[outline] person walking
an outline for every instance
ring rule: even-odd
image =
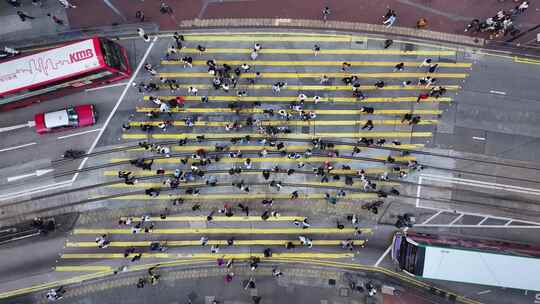
[[[40,0],[32,0],[32,3],[34,6],[41,7],[43,6],[43,2]]]
[[[399,71],[403,71],[404,69],[404,62],[401,62],[397,64],[394,67],[394,72]]]
[[[146,42],[150,42],[150,37],[145,33],[144,29],[140,28],[137,29],[137,34]]]
[[[145,18],[145,15],[143,11],[141,10],[137,10],[136,14],[135,12],[135,17],[137,18],[139,22],[144,22]]]
[[[393,43],[393,40],[389,39],[385,40],[383,47],[385,49],[389,48]]]
[[[153,76],[156,76],[157,74],[157,72],[150,63],[146,63],[144,66],[144,69]]]
[[[78,7],[72,4],[67,0],[58,0],[62,6],[66,9],[71,8],[75,8]]]
[[[386,25],[387,28],[391,27],[395,22],[397,19],[397,15],[394,10],[390,9],[389,8],[385,16],[382,16],[386,19],[383,21],[383,25]]]
[[[331,13],[331,11],[329,7],[327,5],[322,11],[322,13],[323,21],[326,22],[328,17]]]
[[[63,20],[60,19],[54,15],[53,15],[49,13],[48,12],[47,16],[50,17],[52,21],[58,25],[63,26],[65,25]]]
[[[316,44],[313,48],[314,56],[317,56],[319,54],[320,50],[320,46]]]
[[[179,32],[174,32],[173,37],[177,45],[177,49],[182,49],[183,47],[183,43],[185,40],[184,36],[178,33]]]
[[[25,22],[27,18],[28,19],[35,19],[35,17],[33,17],[29,15],[28,15],[24,12],[19,10],[19,11],[16,12],[22,22]]]
[[[367,128],[368,130],[369,131],[373,129],[374,127],[373,121],[371,120],[367,120],[364,125],[361,129],[363,130]]]
[[[426,19],[422,17],[420,18],[419,18],[416,24],[416,28],[419,29],[425,29],[428,25],[427,19]]]

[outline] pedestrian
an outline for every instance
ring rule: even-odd
[[[198,52],[199,50],[199,55],[203,55],[203,54],[206,50],[206,48],[204,46],[200,45],[198,45],[197,48]]]
[[[254,46],[253,50],[257,52],[261,50],[262,48],[261,44],[257,43],[255,43]]]
[[[423,29],[427,27],[428,25],[428,23],[426,19],[422,17],[420,18],[419,18],[416,24],[416,28],[419,29]]]
[[[137,18],[139,22],[144,22],[145,16],[143,11],[141,10],[137,10],[137,12],[135,14],[136,20]]]
[[[150,42],[150,37],[145,33],[144,29],[140,28],[137,29],[137,34],[146,42]]]
[[[173,13],[173,9],[167,4],[163,1],[160,4],[160,12],[163,14],[167,14],[171,15]]]
[[[385,85],[384,81],[380,80],[378,81],[373,85],[377,88],[379,88],[379,89],[384,87]]]
[[[34,19],[36,18],[28,15],[24,12],[19,10],[19,11],[16,12],[22,22],[25,22],[27,18],[28,19]]]
[[[369,131],[373,129],[374,127],[373,121],[371,120],[367,120],[364,125],[361,129],[363,130],[367,128],[368,130]]]
[[[34,6],[41,7],[43,6],[43,4],[41,0],[32,0],[32,3]]]
[[[393,43],[393,40],[389,39],[385,40],[383,47],[385,49],[389,48]]]
[[[421,102],[420,101],[420,100],[424,100],[428,98],[429,96],[429,94],[427,93],[422,93],[420,94],[419,94],[417,99],[416,102],[417,103]]]
[[[186,40],[185,39],[184,36],[179,34],[178,32],[174,32],[173,37],[175,40],[177,47],[177,49],[182,49],[183,47],[182,43]]]
[[[433,73],[437,70],[438,66],[438,64],[430,64],[428,70],[429,73]]]
[[[403,71],[404,69],[404,62],[401,62],[397,64],[394,67],[394,72],[399,71]]]
[[[188,92],[190,95],[197,96],[198,92],[198,89],[195,87],[191,86],[188,88]]]
[[[57,24],[58,25],[62,26],[64,25],[64,21],[60,19],[54,15],[52,15],[49,13],[46,15],[51,18],[53,22]]]
[[[298,237],[302,245],[307,246],[307,247],[312,248],[313,244],[312,240],[305,236],[300,235],[299,237]]]
[[[320,50],[320,46],[316,44],[313,48],[314,56],[317,56],[319,54]]]
[[[389,8],[385,16],[382,16],[386,19],[383,21],[383,25],[386,25],[386,27],[391,27],[395,22],[397,18],[397,15],[394,10],[390,9]]]
[[[403,88],[409,87],[412,83],[412,81],[408,80],[404,81],[403,81],[401,85]]]
[[[331,11],[329,7],[327,5],[322,11],[322,13],[323,21],[326,22],[329,15],[330,15]]]
[[[314,104],[318,104],[318,103],[321,99],[321,97],[319,96],[314,96],[313,99]]]
[[[350,63],[344,62],[342,64],[342,68],[340,69],[344,72],[347,72],[349,68],[351,68],[352,65]]]
[[[250,70],[250,66],[248,65],[249,64],[243,63],[241,66],[242,71],[244,72],[248,72]]]
[[[20,7],[21,5],[20,1],[18,0],[8,0],[6,1],[14,7]]]
[[[254,48],[250,54],[251,61],[252,60],[256,60],[258,56],[258,51],[255,49]]]
[[[320,84],[325,85],[329,84],[330,82],[330,78],[326,75],[322,75],[322,76],[320,80]]]
[[[430,58],[425,58],[421,64],[420,63],[419,68],[424,67],[429,67],[431,65],[432,61],[432,59]]]
[[[373,114],[374,112],[374,108],[372,107],[361,107],[360,110],[360,112],[368,114]]]
[[[186,56],[181,58],[181,62],[183,63],[183,67],[186,68],[186,66],[190,67],[191,68],[193,67],[192,63],[193,61],[192,57],[188,56]]]
[[[272,276],[277,278],[282,276],[284,274],[276,267],[275,266],[272,270]]]
[[[67,0],[58,0],[60,3],[65,9],[70,8],[75,8],[78,7],[72,4]]]

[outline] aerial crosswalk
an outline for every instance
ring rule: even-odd
[[[114,195],[107,200],[111,206],[141,202],[146,206],[169,204],[166,211],[157,208],[151,215],[129,213],[129,208],[116,220],[80,226],[74,229],[56,266],[56,271],[77,273],[115,270],[122,266],[173,261],[242,260],[269,256],[286,259],[322,259],[345,260],[361,254],[373,230],[346,216],[317,214],[309,211],[309,203],[328,202],[329,206],[345,201],[360,204],[380,201],[400,188],[400,178],[413,172],[416,159],[413,152],[422,148],[432,137],[444,112],[442,106],[453,102],[472,66],[454,50],[421,46],[410,49],[399,44],[383,50],[379,41],[364,37],[332,34],[266,33],[198,34],[185,34],[184,48],[176,50],[154,64],[159,73],[139,85],[138,104],[132,117],[123,126],[122,140],[133,147],[111,156],[108,163],[115,167],[103,170],[103,178],[111,182],[104,189]],[[308,203],[304,212],[287,208],[298,200]],[[435,85],[445,88],[444,96],[430,94]],[[176,209],[179,204],[193,206],[191,214]],[[255,42],[261,45],[255,60],[251,59]],[[151,162],[146,169],[135,168],[136,159],[140,164]],[[361,99],[353,95],[353,88],[363,93]],[[155,83],[150,91],[143,85],[149,81]],[[129,177],[118,179],[119,169]],[[255,208],[263,201],[265,211]],[[223,209],[216,210],[215,205],[223,203]],[[227,89],[215,83],[228,83]],[[175,179],[181,185],[170,186]]]

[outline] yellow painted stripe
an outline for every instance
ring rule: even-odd
[[[347,162],[356,161],[365,162],[365,160],[357,159],[359,160],[337,157],[325,157],[313,156],[306,159],[293,159],[285,157],[262,157],[264,158],[256,157],[250,158],[251,161],[255,163],[264,163],[268,162],[275,163],[294,163],[303,161],[316,162],[323,162],[327,161],[338,162]],[[169,158],[154,159],[154,163],[171,163],[176,164],[180,163],[181,157],[171,157]],[[220,163],[242,163],[249,157],[239,158],[231,158],[228,157],[220,159]],[[417,159],[413,156],[397,156],[393,158],[397,161],[407,161]],[[122,162],[130,160],[130,158],[111,158],[110,163]],[[378,155],[371,158],[378,160],[383,160],[387,159],[387,156]],[[190,159],[187,161],[190,162],[194,160]]]
[[[284,87],[281,90],[306,91],[316,90],[319,91],[338,91],[340,90],[351,91],[351,86],[341,85],[288,85]],[[381,89],[376,88],[372,85],[361,85],[360,88],[362,91],[379,90],[426,90],[425,86],[412,86],[403,87],[399,85],[387,85]],[[210,89],[214,88],[210,85],[202,84],[196,84],[179,84],[178,87],[182,89],[187,89],[190,87],[195,87],[201,90]],[[253,85],[248,86],[250,90],[257,90],[272,89],[272,85],[268,84],[257,84]],[[459,90],[461,87],[457,85],[442,85],[448,90]],[[169,89],[169,85],[160,85],[160,89]]]
[[[161,228],[152,230],[149,234],[179,234],[183,235],[188,234],[206,234],[210,235],[215,234],[238,234],[242,235],[261,234],[341,234],[350,234],[355,233],[355,228],[349,228],[340,229],[334,228],[311,228],[307,229],[297,228],[254,228],[252,227],[236,228],[221,227],[223,228]],[[131,235],[133,234],[131,229],[124,229],[118,228],[104,229],[82,228],[77,228],[73,230],[73,234],[77,235],[86,234],[126,234]],[[370,233],[372,232],[370,228],[361,228],[360,230],[364,233]]]
[[[57,266],[53,269],[57,272],[92,272],[109,271],[113,271],[112,267],[108,266],[87,265],[89,266]],[[94,243],[94,248],[95,246],[95,241]]]
[[[363,170],[368,174],[376,174],[385,172],[389,170],[387,167],[370,167]],[[155,171],[150,171],[145,170],[141,171],[132,171],[134,176],[155,176]],[[356,174],[358,170],[349,170],[335,169],[331,171],[336,174]],[[118,171],[104,171],[104,176],[118,176]],[[248,174],[255,175],[259,175],[261,172],[242,172],[243,175]],[[173,174],[175,170],[165,170],[165,174]],[[228,175],[228,173],[214,173],[211,175]],[[402,170],[407,171],[405,168]]]
[[[322,35],[312,36],[273,36],[261,34],[251,35],[221,34],[223,35],[184,35],[185,41],[204,41],[237,42],[235,41],[242,42],[345,42],[350,43],[352,38],[351,36],[326,36]]]
[[[347,133],[330,133],[326,132],[316,133],[314,135],[304,134],[286,134],[280,135],[280,137],[290,139],[310,139],[318,137],[323,138],[359,138],[363,137],[380,138],[408,138],[415,137],[413,138],[431,137],[433,132],[408,132],[404,131],[394,132],[373,132],[365,131],[367,132]],[[158,134],[131,133],[122,135],[122,139],[146,139],[149,137],[155,139],[180,139],[185,138],[190,139],[194,139],[198,136],[204,135],[207,139],[216,138],[229,138],[244,137],[248,134],[240,133],[214,133],[196,134],[192,133],[184,134],[186,133],[168,134]],[[266,137],[262,134],[249,134],[252,138],[261,138]]]
[[[193,246],[200,246],[201,244],[200,240],[186,240],[180,241],[154,240],[152,241],[114,241],[110,243],[109,247],[148,247],[153,242],[159,242],[164,244],[168,247]],[[235,240],[233,246],[254,246],[258,245],[275,246],[285,245],[287,242],[291,242],[295,245],[301,245],[300,240],[278,240],[270,239],[264,240]],[[68,242],[65,247],[76,248],[96,248],[96,242]],[[341,245],[342,240],[313,240],[313,244],[319,246],[330,246]],[[227,240],[209,240],[207,245],[228,245]],[[364,245],[366,241],[362,240],[354,240],[354,245]]]
[[[282,120],[274,120],[270,121],[263,121],[259,123],[263,126],[363,126],[368,120],[322,120],[304,121],[292,120],[288,121]],[[196,121],[193,126],[200,127],[224,127],[231,124],[231,122],[225,121],[220,122],[216,121]],[[401,120],[371,120],[376,125],[408,125],[407,121],[402,124]],[[164,121],[131,121],[129,126],[137,127],[143,125],[150,125],[157,126]],[[431,125],[438,124],[438,120],[432,120],[428,119],[426,120],[422,120],[417,124],[422,125]],[[173,120],[175,121],[168,121],[174,126],[186,126],[184,121]]]
[[[418,97],[419,96],[410,96],[406,97],[369,97],[364,99],[360,102],[356,98],[348,97],[321,97],[320,102],[332,102],[355,103],[375,103],[410,102],[416,102]],[[232,96],[208,96],[209,101],[226,101],[249,102],[290,102],[297,101],[297,96],[248,96],[244,97]],[[420,101],[423,102],[451,102],[453,98],[447,97],[441,97],[439,98],[428,98]],[[201,96],[184,96],[184,99],[188,101],[201,102]],[[163,100],[173,99],[177,96],[159,96],[157,97]],[[149,96],[144,96],[143,100],[147,101],[149,100]],[[307,99],[308,103],[312,103],[311,99]]]
[[[412,110],[406,109],[396,109],[392,110],[375,110],[374,115],[403,115],[409,113],[420,115],[438,115],[442,114],[443,110],[419,109]],[[170,112],[201,113],[233,113],[236,112],[228,108],[192,108],[180,109],[172,108]],[[364,113],[359,110],[350,109],[346,110],[324,110],[316,109],[309,111],[313,111],[317,114],[324,115],[367,115]],[[159,108],[151,107],[137,107],[137,112],[146,112],[159,111]],[[240,113],[263,113],[263,109],[243,109]]]
[[[175,259],[215,259],[219,258],[230,259],[247,259],[253,257],[257,257],[263,259],[265,258],[263,253],[229,253],[225,254],[217,253],[169,253],[143,253],[141,258],[152,258]],[[272,257],[281,258],[305,258],[328,259],[336,259],[349,258],[355,255],[352,253],[323,253],[311,252],[309,253],[273,253]],[[124,254],[122,253],[69,253],[60,255],[62,259],[125,259]]]
[[[244,60],[245,61],[237,60],[219,60],[217,64],[240,65],[247,63],[252,66],[327,66],[333,66],[340,69],[344,61],[275,61],[267,60],[269,61],[261,60],[250,61]],[[400,60],[394,61],[345,61],[354,67],[361,66],[384,67],[394,67]],[[457,68],[470,68],[473,63],[453,63],[439,62],[438,67]],[[163,65],[183,65],[182,61],[172,60],[164,60],[160,62]],[[406,67],[417,67],[423,62],[406,61],[408,62],[403,62]],[[192,65],[201,65],[206,66],[206,60],[194,60]]]
[[[536,59],[522,57],[518,57],[516,56],[512,58],[514,58],[514,62],[521,63],[529,64],[540,65],[540,60]]]
[[[159,182],[154,183],[148,182],[139,182],[133,185],[128,185],[121,183],[105,186],[111,188],[149,188],[154,187],[154,188],[163,186],[163,183]],[[302,182],[300,183],[296,183],[305,186],[322,186],[331,187],[350,188],[343,182],[330,182],[326,183],[314,182]],[[377,185],[384,186],[398,186],[401,184],[394,182],[377,181]],[[191,184],[183,184],[186,186],[191,186]],[[166,162],[169,163],[179,163],[177,162]],[[300,198],[303,198],[303,195],[300,195]],[[196,184],[200,186],[202,184]],[[192,185],[195,186],[197,185]]]
[[[197,146],[174,146],[170,149],[177,152],[194,152],[200,149],[204,149],[205,151],[210,152],[215,151],[215,145],[199,145]],[[228,146],[230,151],[260,151],[264,148],[268,151],[279,151],[274,147],[253,146],[237,145]],[[384,144],[383,147],[387,147],[403,149],[420,149],[425,146],[422,144],[402,144],[398,146],[391,144]],[[312,147],[308,145],[287,145],[286,150],[290,152],[299,151],[303,151]],[[342,150],[352,150],[353,146],[345,145],[334,145],[333,149]],[[133,152],[142,152],[147,151],[143,148],[135,148],[128,151]],[[364,146],[363,150],[371,148],[365,147]]]
[[[224,216],[213,216],[213,222],[244,222],[259,221],[263,221],[260,216],[234,216],[230,217]],[[155,222],[184,221],[206,221],[208,217],[204,216],[168,216],[164,219],[157,217],[153,217],[151,220]],[[277,222],[282,221],[289,221],[291,222],[297,219],[302,220],[306,218],[303,216],[281,216],[279,217],[272,217],[267,220],[271,222],[273,221]],[[138,222],[142,220],[139,218],[132,218],[132,222]],[[122,219],[126,219],[129,217],[122,217]]]
[[[356,49],[323,49],[318,53],[321,55],[393,55],[407,55],[430,56],[453,56],[457,53],[454,51],[426,50],[406,51],[395,49],[378,50],[374,49],[366,49],[362,50]],[[258,52],[261,54],[309,54],[313,55],[313,49],[288,49],[264,48]],[[252,50],[251,48],[218,48],[208,47],[205,53],[209,53],[213,54],[217,53],[236,54],[250,54]],[[200,53],[196,48],[185,48],[181,50],[184,53]]]
[[[278,78],[282,79],[299,78],[319,78],[323,75],[334,78],[334,77],[339,78],[355,75],[361,78],[418,78],[424,77],[429,75],[435,78],[451,78],[462,79],[467,77],[468,73],[434,73],[430,74],[426,73],[388,72],[390,73],[344,73],[340,72],[334,73],[327,73],[323,72],[313,73],[278,72],[277,72],[261,72],[261,76],[264,78]],[[205,72],[161,72],[158,76],[169,78],[208,78],[212,77],[209,73]],[[239,78],[255,78],[255,73],[242,73]]]
[[[168,196],[169,195],[161,195],[157,197],[152,197],[143,194],[139,195],[129,195],[112,198],[112,200],[169,200],[177,198],[181,198],[185,200],[207,201],[212,200],[212,201],[235,200],[250,200],[263,199],[286,200],[290,200],[290,194],[278,193],[258,193],[252,194],[236,193],[232,194],[226,193],[220,194],[210,194],[194,196],[192,195],[185,195],[181,194]],[[369,193],[362,192],[358,193],[348,193],[344,200],[361,200],[377,198],[378,197],[376,193]],[[306,200],[320,200],[324,199],[324,193],[311,193],[302,197]]]

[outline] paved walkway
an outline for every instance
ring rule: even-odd
[[[47,0],[42,7],[33,6],[29,0],[22,0],[23,5],[19,8],[14,8],[4,1],[0,3],[0,37],[9,33],[18,32],[18,37],[29,37],[66,31],[74,29],[121,24],[131,24],[141,22],[134,16],[139,9],[145,13],[145,22],[156,23],[163,30],[174,30],[182,20],[229,18],[282,18],[305,19],[321,19],[321,11],[328,1],[316,0],[305,0],[301,1],[281,0],[270,1],[262,0],[220,0],[169,1],[173,11],[172,15],[160,14],[158,2],[133,0],[91,1],[71,0],[78,8],[64,9],[57,1]],[[418,19],[422,17],[428,20],[428,30],[456,34],[462,34],[467,23],[474,18],[485,19],[494,15],[499,9],[510,10],[517,4],[512,1],[506,0],[503,4],[496,0],[486,1],[458,0],[453,1],[435,0],[430,1],[416,0],[394,0],[357,2],[348,0],[332,3],[329,21],[342,21],[381,24],[388,6],[396,11],[398,18],[394,26],[414,28]],[[540,19],[540,5],[534,1],[523,15],[516,18],[515,23],[524,34],[512,42],[533,45],[540,29],[536,28]],[[16,10],[22,10],[37,18],[31,21],[21,22],[16,14]],[[65,26],[56,25],[46,14],[50,13],[67,22]],[[512,37],[503,37],[500,41],[508,40]],[[487,38],[485,34],[480,38]]]

